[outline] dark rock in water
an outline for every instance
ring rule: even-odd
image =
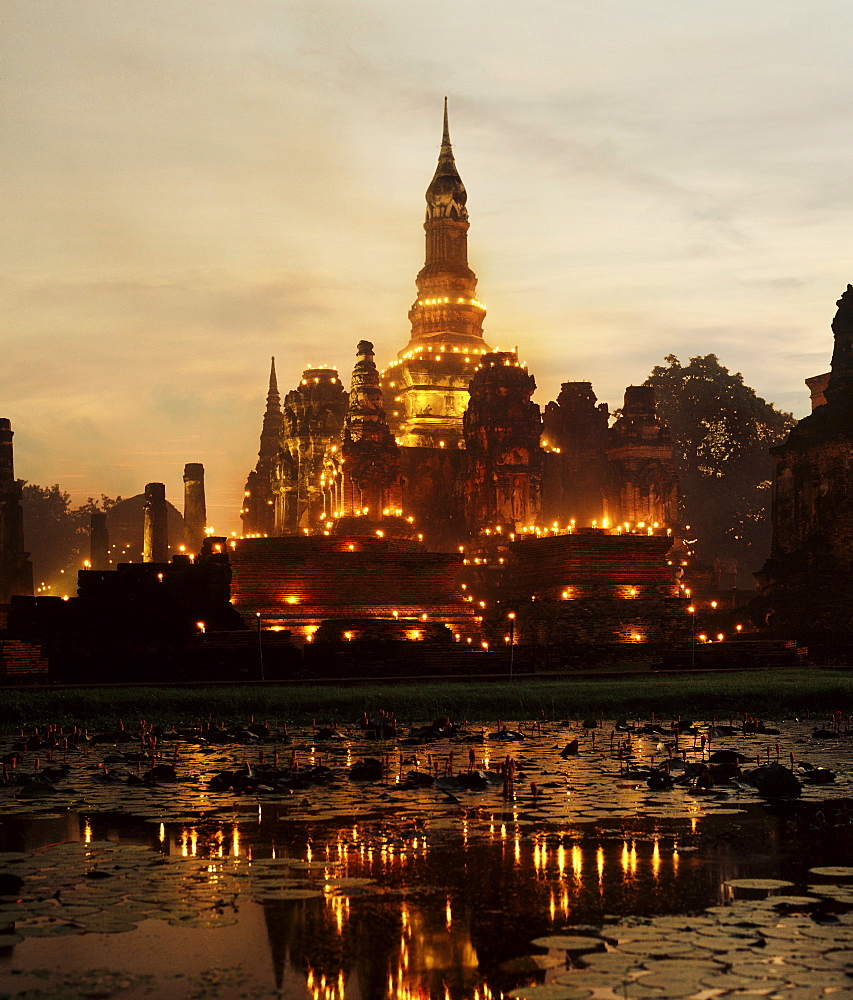
[[[648,776],[647,783],[648,787],[653,790],[666,790],[671,789],[674,783],[672,777],[664,771],[654,771]]]
[[[520,733],[516,731],[506,729],[502,729],[497,732],[487,734],[490,741],[505,742],[519,742],[524,740],[524,736]]]
[[[267,726],[259,723],[253,723],[246,727],[246,731],[260,738],[265,739],[270,736],[270,731]]]
[[[722,763],[712,764],[710,768],[715,784],[726,782],[740,774],[740,766],[738,762]]]
[[[168,782],[167,783],[175,782],[179,779],[173,765],[160,763],[155,765],[146,772],[143,777],[146,781]]]
[[[383,766],[381,761],[375,758],[366,758],[351,767],[349,774],[350,778],[355,781],[375,781],[380,780],[383,776]]]
[[[817,729],[817,728],[813,730],[812,737],[818,739],[828,739],[835,738],[838,734],[834,731],[823,728]]]
[[[399,787],[403,789],[409,789],[421,787],[432,787],[435,782],[434,776],[425,772],[415,771],[410,771],[406,774],[404,782]]]
[[[329,727],[325,727],[317,730],[313,737],[316,742],[323,742],[335,740],[344,740],[344,736],[334,728]]]
[[[571,756],[577,755],[579,750],[579,739],[574,739],[566,745],[560,756],[565,759]]]
[[[716,751],[709,756],[708,761],[711,764],[736,763],[745,763],[748,759],[746,756],[736,751],[727,749]]]
[[[464,788],[470,790],[478,790],[486,788],[493,783],[486,772],[482,770],[471,770],[473,771],[460,773],[457,778],[459,785]],[[495,775],[494,782],[502,781],[501,776]]]
[[[111,873],[98,869],[92,869],[84,873],[83,877],[92,880],[101,880],[113,877]]]
[[[581,725],[583,729],[592,729],[599,728],[599,720],[590,718],[582,721]]]
[[[836,773],[828,768],[820,767],[814,767],[807,764],[802,764],[800,773],[802,781],[809,784],[827,784],[835,781]]]
[[[7,872],[0,872],[0,896],[16,894],[20,890],[24,883],[23,879]]]
[[[768,798],[800,797],[803,786],[791,770],[778,763],[772,763],[757,767],[748,772],[744,776],[747,781],[755,787],[761,796]]]

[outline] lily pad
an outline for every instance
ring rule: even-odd
[[[735,879],[727,880],[724,884],[729,887],[737,889],[774,891],[774,890],[793,887],[794,883],[787,881],[778,879],[746,878],[739,878]]]
[[[853,879],[853,867],[845,866],[820,866],[809,869],[809,874],[816,875],[823,877]]]
[[[604,951],[605,946],[603,941],[599,938],[580,936],[554,935],[535,939],[531,942],[535,946],[548,949],[577,953]]]
[[[588,989],[582,989],[560,984],[549,984],[547,985],[535,985],[513,989],[506,996],[519,1000],[585,1000],[592,995],[592,991]]]

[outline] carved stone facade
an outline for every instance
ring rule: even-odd
[[[464,415],[464,436],[466,452],[466,517],[469,531],[474,535],[486,527],[500,524],[514,531],[539,521],[542,454],[540,443],[542,420],[539,408],[531,399],[536,381],[520,364],[515,353],[498,352],[485,355],[470,384],[470,400]]]
[[[793,630],[806,642],[853,643],[853,447],[853,286],[849,285],[838,302],[838,311],[832,323],[834,346],[831,371],[825,385],[820,385],[825,403],[817,401],[810,415],[798,422],[784,443],[770,450],[776,462],[772,511],[773,537],[770,557],[758,577],[761,590],[761,604],[768,623]],[[815,378],[807,380],[813,390]]]
[[[288,534],[317,526],[323,517],[333,514],[340,506],[340,451],[342,431],[347,404],[347,394],[335,369],[312,369],[304,371],[299,385],[286,395],[282,411],[283,422],[280,454],[278,510],[275,529],[275,535]]]
[[[631,386],[626,389],[621,415],[611,429],[607,449],[608,469],[605,493],[605,515],[613,526],[619,524],[674,525],[678,521],[679,498],[678,478],[672,459],[672,441],[669,431],[657,415],[654,389],[649,386]]]
[[[387,424],[382,393],[374,360],[373,344],[362,340],[357,347],[358,360],[353,371],[349,405],[346,415],[342,452],[343,491],[341,513],[345,515],[366,514],[371,521],[381,520],[384,511],[386,516],[402,509],[398,446]]]
[[[572,522],[582,526],[601,522],[604,516],[604,497],[607,480],[608,408],[606,403],[598,404],[590,382],[567,382],[562,384],[561,391],[556,401],[547,403],[544,412],[544,430],[542,444],[546,454],[542,491],[542,515],[546,524],[558,523],[561,527]]]
[[[22,484],[14,478],[13,435],[10,419],[0,417],[0,604],[6,604],[12,596],[33,596],[33,568],[24,544],[23,515],[21,504]]]

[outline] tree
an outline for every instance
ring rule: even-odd
[[[21,502],[23,511],[25,544],[30,552],[34,570],[35,590],[54,596],[76,593],[76,574],[88,557],[90,514],[97,510],[107,510],[121,499],[102,496],[99,501],[91,498],[77,508],[71,508],[70,494],[61,490],[58,484],[45,488],[27,483],[23,486]]]
[[[741,373],[730,373],[713,354],[692,358],[686,367],[673,354],[665,357],[668,367],[656,366],[644,383],[655,387],[659,414],[668,425],[673,438],[675,464],[679,474],[682,497],[682,523],[690,526],[687,536],[697,539],[695,550],[698,558],[708,564],[717,559],[737,562],[743,570],[757,571],[769,553],[771,537],[770,506],[773,465],[768,449],[782,441],[796,422],[791,414],[779,411],[744,383]]]

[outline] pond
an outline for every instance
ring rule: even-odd
[[[202,726],[168,733],[20,734],[5,741],[6,781],[0,795],[0,990],[9,997],[286,997],[330,1000],[548,998],[763,996],[799,1000],[853,990],[853,741],[842,728],[787,721],[774,732],[743,733],[741,726],[657,727],[577,720],[416,731],[369,730],[223,731]],[[792,771],[802,794],[761,796],[744,773],[757,760]],[[727,749],[744,755],[740,775],[708,758]],[[646,770],[663,764],[674,784],[652,791]],[[805,781],[816,768],[832,769],[812,784]]]

